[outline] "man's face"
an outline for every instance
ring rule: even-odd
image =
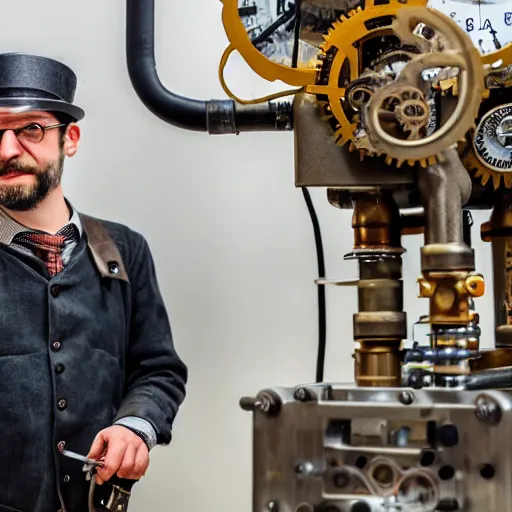
[[[31,210],[40,204],[51,192],[60,187],[64,160],[65,156],[72,156],[76,151],[78,139],[78,129],[75,124],[68,127],[63,137],[63,128],[53,128],[42,130],[37,125],[44,127],[60,124],[56,117],[50,113],[44,112],[27,112],[15,114],[0,113],[0,130],[10,130],[3,133],[0,143],[0,205],[12,210],[23,211]],[[23,132],[16,134],[13,130],[28,127]],[[42,132],[45,136],[40,140]]]

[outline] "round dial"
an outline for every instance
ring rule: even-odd
[[[512,0],[429,0],[427,6],[437,10],[450,17],[465,30],[482,54],[489,54],[501,49],[512,41]]]

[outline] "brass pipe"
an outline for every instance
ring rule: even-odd
[[[496,347],[512,347],[512,195],[497,195],[489,221],[481,225],[481,240],[492,243],[493,272],[494,306]]]
[[[358,311],[353,317],[354,340],[360,345],[355,354],[355,380],[359,386],[380,387],[399,386],[401,380],[400,353],[401,343],[407,334],[406,315],[403,309],[403,290],[401,254],[405,251],[401,246],[401,222],[399,209],[391,194],[384,192],[359,194],[354,197],[354,211],[352,221],[354,236],[353,252],[348,256],[359,260]]]

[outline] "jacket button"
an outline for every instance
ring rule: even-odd
[[[60,350],[61,346],[61,343],[58,341],[54,341],[51,346],[52,348],[52,350],[56,351]]]
[[[58,409],[61,410],[65,410],[67,406],[67,400],[63,398],[58,401]]]
[[[65,448],[65,443],[66,445],[65,441],[59,441],[57,445],[57,448],[59,452],[62,452]]]
[[[70,476],[69,475],[65,475],[63,478],[63,480],[65,483],[69,483],[70,479]]]
[[[60,293],[60,286],[55,284],[50,287],[50,292],[53,297],[57,297]]]
[[[63,364],[59,363],[55,366],[55,371],[58,375],[59,374],[63,373],[65,368]]]

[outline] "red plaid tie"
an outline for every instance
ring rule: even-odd
[[[56,275],[63,270],[64,266],[61,254],[67,237],[63,234],[52,234],[29,232],[24,232],[16,236],[16,242],[26,246],[38,257],[44,262],[49,272],[52,277]]]

